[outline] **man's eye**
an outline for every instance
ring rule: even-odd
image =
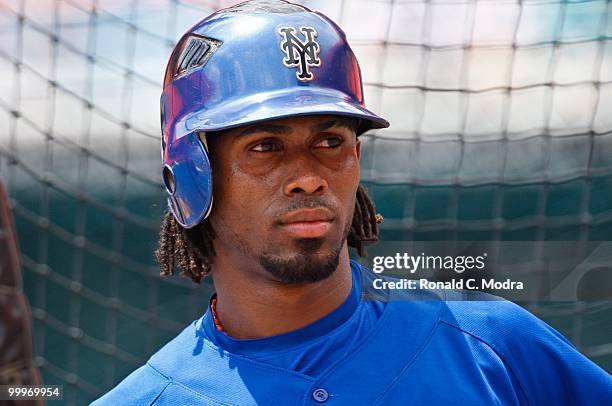
[[[267,152],[276,151],[280,148],[279,147],[275,142],[271,141],[263,141],[256,145],[251,148],[251,151],[258,152]]]
[[[336,136],[332,137],[329,137],[322,140],[315,145],[316,148],[334,148],[339,147],[343,142],[343,138],[341,137]]]

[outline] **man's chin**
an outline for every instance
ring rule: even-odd
[[[330,250],[324,252],[320,251],[321,243],[320,239],[302,239],[297,242],[301,249],[295,254],[289,256],[273,255],[264,254],[260,258],[260,263],[265,270],[277,280],[284,283],[291,284],[314,283],[325,279],[332,275],[338,267],[341,248]]]

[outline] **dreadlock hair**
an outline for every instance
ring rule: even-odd
[[[213,244],[213,240],[216,236],[209,221],[205,220],[192,229],[186,229],[179,225],[171,213],[167,212],[164,217],[160,230],[159,243],[155,255],[161,267],[160,276],[166,276],[173,275],[176,265],[181,269],[181,276],[187,277],[198,283],[212,271],[212,260],[215,254]],[[357,192],[354,214],[347,240],[349,246],[355,248],[359,256],[363,257],[365,253],[364,245],[376,242],[379,238],[378,224],[382,223],[384,216],[375,212],[374,205],[365,188],[359,185]]]

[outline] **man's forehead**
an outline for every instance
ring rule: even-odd
[[[354,131],[357,126],[357,119],[346,116],[324,115],[314,115],[310,116],[296,116],[272,120],[268,120],[239,127],[226,131],[236,137],[249,135],[258,132],[266,132],[279,135],[287,135],[300,130],[306,130],[313,133],[321,132],[334,127],[345,127]]]

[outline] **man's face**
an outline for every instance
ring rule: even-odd
[[[250,125],[207,136],[214,177],[214,202],[210,220],[217,236],[214,242],[217,253],[221,244],[225,252],[239,252],[243,266],[263,270],[265,276],[286,283],[313,282],[324,279],[333,273],[338,265],[339,254],[344,249],[352,221],[359,178],[360,144],[349,119],[337,116],[321,116],[293,117]],[[261,267],[252,267],[253,261]]]

